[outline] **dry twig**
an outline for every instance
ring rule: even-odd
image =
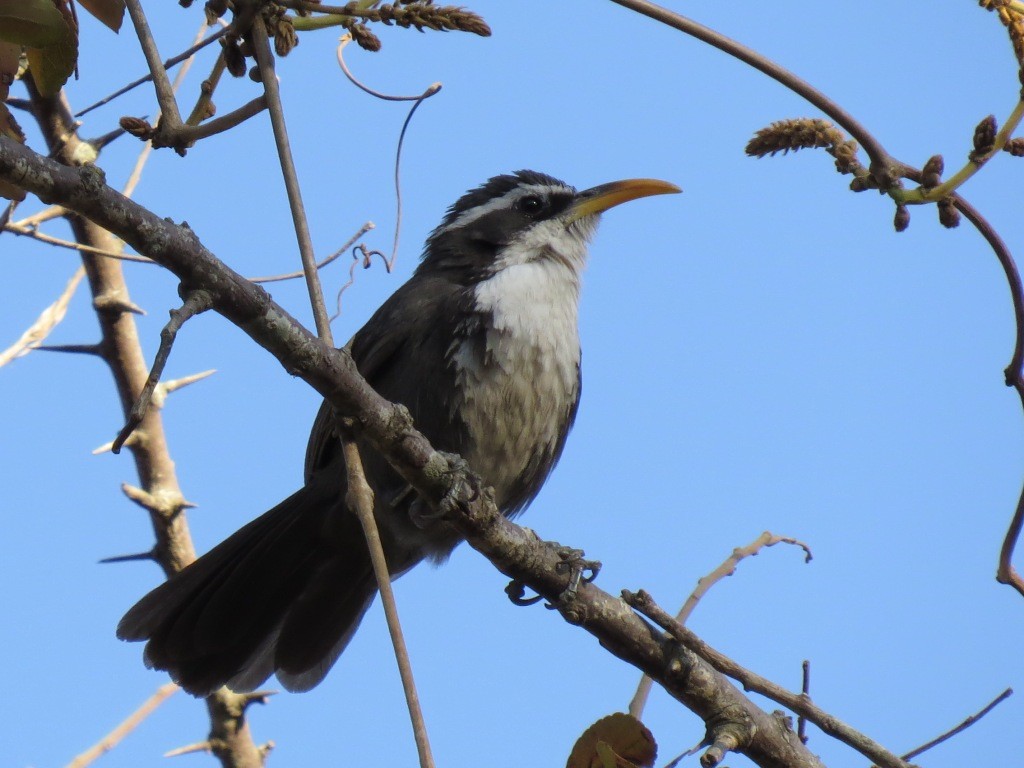
[[[68,305],[78,286],[85,274],[84,268],[79,267],[67,283],[64,290],[58,299],[44,310],[36,320],[13,345],[0,353],[0,368],[14,359],[28,354],[31,350],[40,346],[42,342],[65,317]]]
[[[734,573],[740,561],[748,557],[756,556],[763,548],[785,543],[800,547],[805,552],[805,563],[812,559],[811,551],[807,545],[793,538],[774,535],[766,530],[747,546],[735,548],[729,556],[717,567],[707,575],[699,579],[696,587],[687,599],[676,616],[676,621],[684,625],[702,597],[718,582]],[[653,682],[649,676],[643,675],[628,708],[629,713],[640,720],[652,687]]]
[[[373,511],[375,495],[366,480],[358,447],[353,438],[342,429],[342,444],[347,472],[347,505],[359,520],[366,538],[374,573],[376,578],[412,724],[420,768],[433,768],[435,764],[432,755],[427,731],[395,599],[391,583],[390,575]]]
[[[112,749],[170,696],[179,689],[175,683],[165,683],[133,713],[96,744],[77,756],[68,764],[67,768],[84,768]]]

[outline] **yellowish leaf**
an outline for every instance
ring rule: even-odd
[[[77,0],[78,4],[114,32],[118,32],[122,24],[125,10],[125,0]]]

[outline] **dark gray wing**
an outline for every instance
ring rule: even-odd
[[[462,303],[470,300],[470,294],[465,287],[442,278],[414,276],[394,293],[356,334],[348,346],[358,369],[376,391],[389,400],[405,405],[411,412],[416,425],[439,450],[458,451],[464,434],[461,423],[453,422],[452,407],[446,395],[454,390],[454,376],[446,361],[453,338],[453,331]],[[331,465],[339,449],[331,406],[325,402],[316,416],[307,447],[304,478],[307,483],[316,471]]]

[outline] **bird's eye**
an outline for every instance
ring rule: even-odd
[[[544,208],[544,202],[538,195],[529,195],[522,198],[519,202],[520,209],[526,214],[532,216],[540,213]]]

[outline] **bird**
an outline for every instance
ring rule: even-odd
[[[494,177],[457,199],[427,239],[418,267],[346,345],[361,375],[380,395],[409,409],[414,424],[437,450],[460,455],[491,490],[498,509],[511,519],[531,504],[560,457],[577,413],[581,387],[578,305],[588,246],[603,211],[636,198],[681,191],[675,184],[653,179],[628,179],[579,190],[547,174],[523,170]],[[120,620],[116,636],[127,641],[146,641],[144,663],[165,672],[186,691],[203,697],[225,685],[234,691],[253,691],[274,674],[287,691],[307,691],[321,682],[346,647],[378,591],[362,529],[346,502],[346,469],[334,411],[326,400],[315,417],[306,451],[303,488],[246,525],[140,599]],[[391,577],[395,579],[423,560],[443,563],[461,539],[369,444],[358,442]]]

